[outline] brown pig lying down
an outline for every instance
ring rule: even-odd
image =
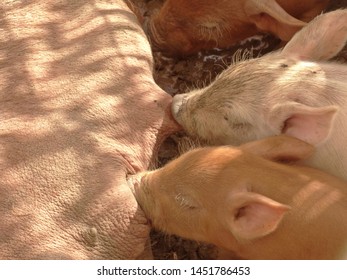
[[[232,251],[242,258],[249,259],[347,259],[347,183],[318,170],[300,165],[291,165],[275,162],[279,161],[299,161],[310,156],[314,150],[312,146],[300,140],[286,136],[274,136],[274,137],[248,143],[237,148],[226,146],[201,148],[190,151],[158,170],[141,174],[131,180],[135,182],[135,193],[146,214],[156,228],[188,238],[212,243],[222,248]]]
[[[277,36],[284,41],[288,41],[298,30],[317,15],[323,11],[325,7],[329,4],[329,0],[244,0],[166,0],[161,8],[150,20],[148,24],[148,29],[152,42],[156,47],[169,54],[188,55],[203,49],[222,48],[228,47],[248,37],[264,32],[268,32]]]
[[[104,1],[69,0],[55,1],[19,1],[11,0],[0,2],[0,227],[0,259],[131,259],[143,256],[150,227],[127,184],[126,175],[147,169],[161,141],[177,129],[174,122],[164,112],[172,99],[152,81],[152,58],[149,44],[135,17],[122,0]]]
[[[347,180],[347,150],[346,146],[347,132],[347,65],[327,60],[332,58],[343,49],[347,41],[347,9],[326,13],[317,17],[295,35],[281,51],[271,53],[261,57],[241,62],[231,66],[219,75],[213,83],[204,88],[195,90],[186,94],[176,95],[173,100],[172,112],[175,118],[184,128],[188,133],[204,139],[212,144],[225,144],[238,145],[251,141],[279,134],[284,134],[298,138],[317,147],[317,152],[306,163],[311,166],[318,168]]]

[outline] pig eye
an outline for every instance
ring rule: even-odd
[[[179,205],[182,209],[194,210],[199,208],[197,203],[189,196],[185,195],[181,193],[179,193],[175,196],[175,200]]]

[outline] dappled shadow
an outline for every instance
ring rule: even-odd
[[[144,170],[149,166],[159,145],[166,136],[179,129],[168,114],[170,97],[156,86],[152,78],[152,59],[149,45],[134,16],[121,1],[109,4],[94,0],[49,2],[25,1],[20,4],[0,4],[0,25],[2,32],[0,54],[0,170],[1,174],[0,191],[3,195],[0,201],[0,211],[3,218],[0,224],[0,258],[80,258],[132,258],[141,253],[150,228],[125,182],[126,174]]]
[[[102,4],[98,0],[74,1],[28,1],[8,1],[0,4],[0,210],[2,217],[0,224],[0,258],[133,258],[140,254],[148,236],[149,227],[145,218],[128,188],[125,179],[127,174],[145,170],[156,155],[156,151],[165,136],[179,129],[169,115],[170,97],[156,86],[152,78],[152,59],[149,46],[132,13],[118,0],[111,4]]]

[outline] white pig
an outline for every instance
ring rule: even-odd
[[[184,94],[175,96],[172,106],[172,111],[175,118],[189,134],[197,136],[208,141],[212,144],[239,144],[273,135],[285,134],[298,138],[316,146],[318,151],[307,163],[312,166],[320,168],[342,178],[347,179],[347,150],[344,145],[347,137],[347,66],[339,63],[326,61],[336,55],[345,45],[347,38],[347,10],[338,10],[326,14],[320,15],[294,36],[282,51],[271,53],[262,57],[242,62],[228,68],[209,86]]]

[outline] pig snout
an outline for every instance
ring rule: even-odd
[[[174,118],[177,122],[179,122],[179,118],[178,117],[180,114],[182,110],[183,104],[185,103],[188,96],[188,94],[179,94],[175,96],[174,97],[172,101],[172,105],[171,110],[172,108],[172,114]]]

